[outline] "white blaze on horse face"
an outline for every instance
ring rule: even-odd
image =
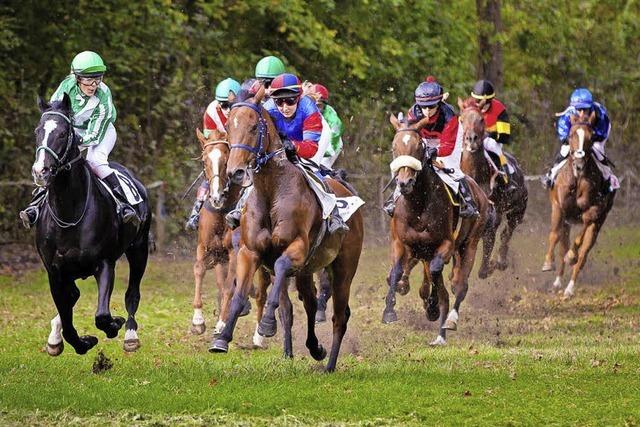
[[[578,129],[577,128],[576,133],[578,135],[578,139],[579,145],[576,155],[577,158],[581,158],[585,156],[584,149],[584,141],[585,137],[584,130],[582,129]]]
[[[45,122],[44,127],[45,133],[42,142],[41,146],[48,147],[48,139],[52,131],[57,128],[57,124],[55,120],[51,119]],[[33,166],[33,172],[37,174],[41,174],[44,168],[45,152],[47,150],[41,150],[38,152],[38,156]]]
[[[220,186],[219,169],[219,161],[221,157],[222,153],[218,148],[214,148],[208,155],[208,157],[211,163],[212,171],[213,175],[211,192],[214,197],[219,197]]]
[[[238,122],[237,117],[234,117],[234,127],[237,128],[238,128],[238,124],[239,126]]]
[[[408,144],[411,138],[411,136],[407,134],[406,136],[405,134],[402,140],[405,145],[409,145]]]

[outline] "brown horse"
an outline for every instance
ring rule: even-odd
[[[523,221],[528,201],[528,191],[526,186],[523,172],[514,157],[509,154],[505,154],[515,171],[510,178],[515,183],[516,190],[508,193],[495,185],[495,180],[498,175],[485,156],[485,150],[483,144],[485,136],[485,125],[483,117],[476,104],[476,100],[470,97],[463,101],[458,97],[458,105],[461,111],[460,120],[463,127],[463,152],[461,162],[461,169],[467,175],[473,178],[489,197],[495,207],[495,219],[487,228],[483,241],[483,252],[482,265],[478,272],[479,278],[485,278],[496,269],[504,271],[507,267],[507,255],[511,238],[515,229]],[[489,262],[498,230],[504,215],[507,222],[501,233],[501,240],[497,258]]]
[[[564,271],[565,262],[573,266],[571,278],[564,292],[565,297],[573,297],[576,278],[586,262],[588,253],[595,243],[599,232],[613,204],[615,192],[601,193],[605,183],[591,153],[593,131],[592,127],[596,119],[595,112],[592,112],[587,121],[582,121],[576,116],[571,117],[572,126],[569,135],[570,154],[564,166],[560,169],[554,185],[549,194],[552,209],[551,218],[551,229],[548,242],[548,249],[542,271],[550,271],[554,270],[554,248],[559,241],[563,259],[556,268],[557,275],[553,286],[557,289],[562,286],[561,281]],[[582,229],[570,246],[570,222],[582,224]]]
[[[268,112],[261,105],[265,88],[261,88],[256,96],[234,104],[229,117],[228,136],[232,151],[227,166],[227,175],[236,185],[253,181],[253,188],[241,220],[241,239],[236,271],[237,285],[232,299],[228,321],[220,336],[212,342],[211,351],[227,352],[237,318],[250,287],[253,274],[261,265],[274,272],[274,283],[268,295],[264,314],[257,330],[262,336],[273,336],[276,332],[275,312],[289,276],[295,276],[295,283],[307,315],[307,336],[306,345],[314,359],[323,360],[327,353],[315,336],[315,319],[317,304],[312,274],[322,268],[328,268],[331,279],[333,307],[333,342],[326,370],[333,372],[350,315],[349,300],[351,283],[357,268],[363,241],[363,220],[360,212],[356,210],[347,223],[350,229],[346,234],[326,234],[322,211],[315,196],[299,167],[291,163],[284,155],[280,138]],[[328,179],[327,183],[337,196],[350,196],[350,192],[335,180]],[[321,234],[322,239],[316,247],[316,240]]]
[[[440,320],[439,336],[430,344],[435,345],[446,345],[446,330],[456,330],[460,306],[468,291],[468,278],[473,266],[478,243],[483,234],[490,210],[490,203],[485,194],[473,180],[468,180],[480,214],[476,217],[463,219],[457,233],[458,209],[454,208],[449,190],[433,169],[435,162],[428,155],[428,151],[419,134],[420,129],[428,123],[428,117],[412,125],[400,121],[392,115],[390,120],[396,132],[393,142],[393,155],[397,168],[396,181],[401,193],[391,223],[391,244],[393,264],[387,279],[389,287],[383,318],[384,324],[398,320],[394,307],[396,289],[399,279],[416,263],[412,259],[423,260],[425,279],[420,290],[427,316],[430,321]],[[454,260],[452,275],[452,290],[456,297],[453,310],[449,313],[449,296],[443,280],[443,267],[453,256]]]

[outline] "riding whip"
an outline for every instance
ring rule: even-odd
[[[205,171],[201,171],[200,173],[188,188],[183,195],[180,200],[184,200],[202,176],[204,172]]]

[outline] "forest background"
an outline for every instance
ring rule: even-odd
[[[170,232],[177,236],[187,212],[180,195],[199,173],[199,147],[193,132],[202,125],[202,113],[213,97],[214,84],[229,76],[241,81],[253,75],[255,64],[263,56],[273,54],[283,59],[288,70],[310,81],[324,83],[330,89],[332,103],[346,124],[345,155],[338,161],[352,173],[362,175],[388,174],[392,130],[388,123],[388,113],[405,110],[412,104],[414,87],[428,75],[435,75],[451,95],[450,102],[468,95],[476,78],[489,78],[497,84],[498,98],[506,104],[511,115],[513,142],[510,148],[530,175],[542,173],[558,147],[554,129],[555,113],[564,109],[573,88],[588,87],[609,110],[613,125],[607,149],[620,171],[637,171],[640,86],[640,3],[633,0],[584,0],[571,2],[514,0],[407,1],[395,0],[346,1],[317,0],[175,1],[162,0],[61,1],[5,0],[0,5],[0,185],[0,238],[0,243],[29,239],[17,220],[17,211],[29,201],[30,186],[5,183],[29,180],[35,150],[33,132],[39,116],[35,98],[38,94],[49,97],[69,71],[70,60],[81,50],[95,50],[109,66],[105,81],[111,89],[118,114],[118,142],[111,158],[128,166],[146,182],[165,181]]]

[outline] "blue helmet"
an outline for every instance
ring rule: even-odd
[[[570,106],[571,106],[577,109],[590,109],[593,105],[593,97],[591,93],[588,89],[584,88],[578,88],[571,94],[570,101]]]
[[[414,93],[415,100],[417,104],[421,107],[427,107],[435,105],[442,100],[444,92],[443,87],[432,78],[427,78],[427,81],[421,83],[416,89]]]
[[[219,101],[227,101],[229,96],[230,91],[237,96],[240,89],[240,84],[235,80],[231,78],[227,78],[219,83],[216,87],[215,92],[215,99]]]

